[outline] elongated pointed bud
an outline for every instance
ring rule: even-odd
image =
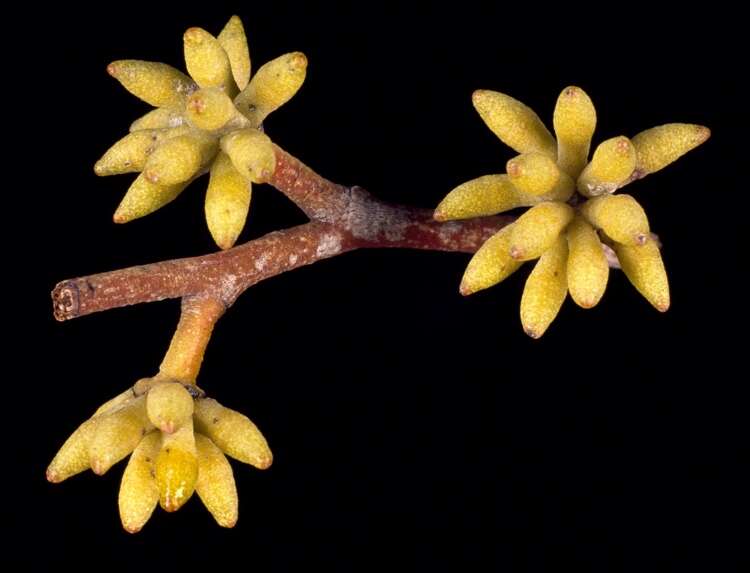
[[[142,173],[133,182],[118,207],[113,217],[114,223],[125,223],[152,213],[175,199],[188,185],[187,181],[171,185],[160,185],[149,182]]]
[[[636,152],[633,144],[627,137],[620,136],[603,141],[596,149],[590,163],[585,167],[578,180],[577,185],[578,189],[584,196],[591,197],[612,193],[618,188],[629,181],[636,167]]]
[[[145,434],[154,429],[146,414],[145,401],[145,396],[141,396],[124,406],[107,415],[96,418],[99,420],[89,446],[89,455],[91,467],[96,474],[101,475],[107,471],[110,467],[131,453]]]
[[[599,302],[606,289],[609,273],[609,266],[599,236],[591,225],[582,217],[578,214],[568,227],[567,232],[568,247],[567,276],[568,288],[572,299],[583,308],[592,308]]]
[[[159,145],[149,156],[143,171],[144,177],[151,183],[162,185],[171,185],[184,182],[192,177],[215,156],[218,148],[218,143],[215,137],[200,131],[194,131],[190,133],[171,138]]]
[[[150,155],[165,141],[188,132],[188,128],[184,126],[165,129],[145,129],[130,133],[114,144],[95,164],[94,170],[97,175],[103,176],[142,171]]]
[[[181,110],[184,106],[186,97],[196,89],[195,83],[187,76],[173,67],[163,63],[138,60],[119,60],[109,64],[107,68],[108,73],[116,79],[132,94],[155,107],[166,107]]]
[[[473,104],[483,120],[493,133],[508,146],[520,153],[540,152],[552,158],[556,157],[556,144],[552,135],[535,112],[519,101],[502,93],[488,90],[476,90],[472,97]]]
[[[203,503],[219,525],[223,527],[234,527],[238,518],[238,497],[232,469],[228,461],[220,449],[209,438],[197,433],[195,437],[198,454],[199,471],[195,489]]]
[[[181,110],[177,110],[168,108],[157,108],[147,113],[136,120],[130,125],[129,131],[133,132],[148,129],[160,129],[180,127],[185,124],[185,119]]]
[[[251,73],[251,63],[247,39],[241,19],[237,16],[233,15],[217,37],[218,41],[225,51],[229,59],[233,76],[236,84],[240,90],[244,89],[247,85],[249,81]]]
[[[164,382],[155,386],[148,391],[146,398],[147,413],[151,423],[163,432],[171,434],[187,424],[193,413],[193,399],[189,392],[179,382]]]
[[[198,462],[192,420],[172,434],[163,434],[161,448],[157,456],[155,464],[155,477],[159,492],[159,501],[162,508],[169,512],[177,511],[192,496],[198,476]]]
[[[195,426],[197,431],[211,439],[226,454],[242,462],[247,463],[259,469],[266,469],[272,464],[272,455],[265,439],[256,426],[245,416],[240,413],[223,406],[213,399],[204,398],[195,401]]]
[[[557,202],[545,202],[533,207],[520,216],[513,225],[510,240],[510,256],[520,261],[530,260],[539,257],[547,250],[552,247],[556,240],[574,216],[574,211],[568,204]]]
[[[211,168],[210,177],[205,203],[205,215],[209,230],[216,244],[222,249],[227,249],[233,246],[240,234],[245,224],[251,200],[251,183],[237,171],[230,159],[224,152],[220,152]]]
[[[98,419],[92,418],[82,423],[66,441],[57,453],[48,467],[46,473],[46,477],[49,482],[58,483],[90,468],[89,446],[98,424]]]
[[[527,279],[522,296],[520,311],[522,324],[525,331],[529,336],[536,339],[542,336],[557,315],[565,299],[567,291],[567,276],[566,269],[568,254],[567,242],[564,236],[559,236],[551,247],[542,255]]]
[[[540,200],[535,197],[518,191],[510,181],[507,175],[487,175],[466,182],[453,189],[440,203],[435,210],[434,215],[435,220],[444,221],[484,216],[500,213],[521,206],[531,206]]]
[[[134,400],[136,396],[132,388],[128,388],[128,389],[109,400],[103,404],[95,411],[94,416],[97,416],[109,413],[122,406]]]
[[[95,164],[94,170],[97,175],[103,176],[142,171],[149,154],[155,149],[155,144],[158,136],[151,129],[128,134],[113,145],[105,153]]]
[[[228,123],[238,113],[231,99],[220,88],[202,88],[194,93],[188,98],[186,106],[186,115],[191,124],[197,128],[209,131],[220,129]]]
[[[639,246],[624,245],[615,243],[614,248],[622,269],[630,281],[641,294],[660,312],[665,312],[670,307],[670,296],[667,276],[657,243],[653,240]]]
[[[188,72],[198,85],[203,88],[212,87],[222,89],[232,98],[238,91],[232,75],[231,65],[227,53],[215,37],[201,28],[194,27],[188,29],[184,35],[184,53],[186,65]]]
[[[561,169],[573,178],[577,178],[587,162],[591,140],[596,126],[596,111],[590,98],[581,88],[574,86],[569,86],[562,91],[557,101],[553,116],[553,124],[557,141],[557,162]]]
[[[259,68],[246,87],[235,99],[235,103],[239,111],[247,117],[254,126],[259,126],[267,116],[292,98],[302,85],[305,79],[307,66],[307,58],[302,52],[293,52],[281,56],[265,64]]]
[[[547,200],[566,201],[570,198],[575,189],[575,184],[569,175],[563,172],[549,156],[534,152],[520,155],[508,161],[506,165],[508,176],[513,185],[523,193]]]
[[[693,124],[672,123],[655,127],[641,132],[632,138],[637,154],[637,169],[639,178],[661,169],[704,142],[710,137],[710,131],[707,127]]]
[[[221,148],[228,155],[235,167],[242,176],[255,183],[261,183],[270,179],[274,172],[276,163],[275,155],[272,142],[265,134],[252,127],[234,131],[221,139]]]
[[[465,296],[490,287],[502,281],[518,269],[522,263],[510,257],[510,237],[513,224],[504,227],[487,240],[475,253],[469,263],[463,276],[459,289],[460,293]]]
[[[622,244],[635,245],[640,245],[648,241],[650,232],[648,220],[644,210],[632,196],[625,194],[619,194],[599,197],[586,201],[581,208],[582,214],[596,227],[601,229],[612,239]]]
[[[161,446],[161,435],[156,431],[144,437],[132,453],[122,477],[118,498],[119,513],[124,529],[130,533],[135,533],[141,530],[152,514],[159,500],[159,491],[155,477],[155,461]]]

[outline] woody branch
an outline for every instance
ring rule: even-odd
[[[291,155],[276,146],[276,169],[269,182],[302,209],[310,219],[309,223],[271,233],[228,250],[207,255],[148,264],[62,281],[54,289],[52,294],[55,319],[61,321],[96,312],[138,303],[156,301],[170,298],[207,297],[221,301],[228,308],[244,290],[261,281],[296,268],[357,249],[385,247],[467,252],[475,252],[487,238],[514,219],[509,216],[494,216],[463,221],[439,222],[433,220],[431,210],[390,204],[380,201],[361,188],[338,185],[324,179]]]

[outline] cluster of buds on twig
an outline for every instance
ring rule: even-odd
[[[608,139],[598,146],[589,162],[589,150],[596,123],[596,112],[588,95],[579,87],[567,87],[559,95],[553,118],[556,138],[550,133],[536,113],[522,103],[502,93],[480,90],[474,93],[473,102],[482,119],[501,140],[520,154],[507,162],[505,174],[483,176],[460,185],[448,194],[435,210],[434,218],[443,221],[496,214],[520,207],[531,207],[515,221],[487,240],[470,261],[460,285],[461,294],[467,295],[497,284],[509,276],[525,262],[539,259],[526,282],[521,302],[521,319],[524,330],[533,338],[540,338],[557,315],[568,293],[579,306],[589,309],[598,303],[606,289],[609,267],[604,245],[614,250],[621,267],[633,285],[659,311],[665,312],[670,304],[668,281],[657,242],[652,236],[645,212],[631,195],[613,193],[627,184],[661,169],[706,140],[710,134],[708,128],[699,125],[672,123],[646,130],[629,139],[623,136]]]
[[[208,227],[217,245],[224,250],[233,246],[244,226],[249,211],[252,183],[267,182],[276,167],[273,146],[261,125],[267,116],[289,100],[301,86],[306,76],[307,58],[299,52],[285,54],[265,64],[251,77],[250,55],[243,26],[238,16],[233,16],[217,37],[200,28],[189,28],[184,35],[184,53],[188,76],[167,64],[136,60],[122,60],[111,63],[107,69],[127,90],[156,108],[133,123],[129,134],[114,144],[94,166],[98,176],[139,172],[114,214],[114,222],[124,223],[151,213],[175,199],[192,181],[206,172],[210,173],[205,203],[205,215]]]
[[[90,468],[98,475],[102,475],[123,458],[131,455],[122,477],[118,502],[123,527],[130,532],[138,532],[152,515],[157,503],[168,512],[176,511],[196,492],[219,525],[233,528],[238,518],[238,498],[232,470],[224,454],[260,469],[269,467],[273,459],[264,437],[247,417],[208,398],[196,387],[158,376],[139,381],[131,388],[104,404],[69,437],[48,467],[47,476],[49,481],[56,483]]]

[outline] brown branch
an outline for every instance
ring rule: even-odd
[[[270,183],[296,203],[312,219],[310,223],[272,233],[225,251],[202,256],[161,262],[67,280],[58,284],[52,294],[55,319],[64,320],[117,307],[178,297],[203,296],[218,299],[227,307],[248,287],[275,275],[359,248],[389,247],[468,252],[473,252],[489,237],[513,219],[509,215],[441,223],[433,220],[431,210],[392,205],[379,201],[359,187],[347,188],[326,180],[280,148],[276,148],[277,166]]]

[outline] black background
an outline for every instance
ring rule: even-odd
[[[83,566],[228,562],[249,570],[332,568],[356,570],[380,561],[390,568],[422,569],[440,564],[461,570],[558,570],[568,562],[583,570],[676,570],[691,563],[727,572],[747,538],[741,473],[748,455],[744,373],[737,369],[744,304],[738,294],[740,229],[733,216],[742,214],[742,149],[733,143],[748,114],[738,104],[741,38],[733,33],[731,13],[682,8],[665,19],[638,5],[559,10],[459,3],[441,8],[345,6],[248,2],[199,8],[107,4],[78,11],[66,5],[40,15],[28,55],[35,95],[27,148],[38,150],[44,138],[44,161],[27,168],[23,194],[37,223],[16,222],[25,234],[19,254],[27,278],[17,356],[13,470],[22,485],[10,495],[12,536],[40,548],[13,561]],[[243,17],[254,67],[286,51],[303,50],[309,58],[308,78],[298,95],[265,123],[274,141],[334,182],[360,185],[386,200],[432,207],[455,185],[483,174],[501,172],[513,152],[493,137],[471,106],[470,95],[477,88],[501,90],[529,104],[549,125],[556,96],[569,83],[583,87],[596,103],[599,119],[594,142],[676,120],[711,126],[713,139],[677,163],[631,187],[661,237],[672,290],[672,309],[661,316],[615,271],[601,305],[584,312],[569,300],[545,337],[535,342],[522,333],[517,308],[529,266],[495,288],[465,299],[456,292],[468,255],[387,250],[354,252],[268,280],[245,293],[216,327],[198,383],[222,402],[249,415],[266,434],[276,458],[266,473],[234,463],[241,517],[234,530],[221,530],[196,498],[174,516],[158,510],[142,532],[132,537],[120,527],[116,501],[122,463],[101,478],[88,472],[55,486],[44,481],[45,467],[67,435],[99,404],[157,368],[178,317],[179,302],[171,301],[115,310],[60,324],[51,318],[48,293],[59,279],[215,250],[203,220],[204,178],[162,211],[122,227],[110,219],[130,177],[95,178],[91,165],[147,108],[104,73],[107,62],[123,58],[154,59],[183,68],[181,33],[192,25],[217,33],[233,12]],[[243,240],[305,221],[303,215],[276,190],[257,186]]]

